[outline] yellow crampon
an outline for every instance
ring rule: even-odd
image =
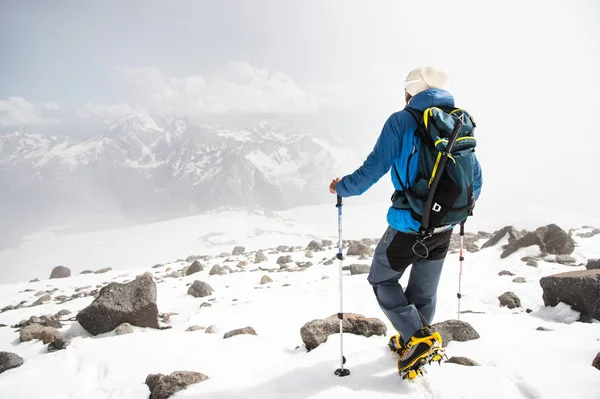
[[[438,332],[434,332],[431,336],[420,338],[412,337],[408,344],[403,349],[403,353],[419,343],[426,343],[431,346],[431,350],[423,354],[423,356],[417,358],[402,369],[399,368],[399,373],[402,378],[412,380],[418,376],[423,375],[425,371],[424,366],[433,362],[438,362],[440,365],[443,359],[447,358],[442,347],[442,339]],[[437,345],[431,341],[437,341]]]

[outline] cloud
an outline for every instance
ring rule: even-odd
[[[57,104],[48,104],[42,107],[38,107],[32,103],[20,97],[11,97],[6,100],[0,100],[0,127],[13,127],[27,125],[45,125],[59,122],[59,120],[54,118],[49,115],[49,112],[58,108]]]

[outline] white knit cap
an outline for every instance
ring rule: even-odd
[[[405,90],[412,96],[431,88],[436,88],[443,89],[447,83],[448,77],[447,72],[442,68],[427,66],[429,67],[420,67],[410,72],[407,77],[405,83]]]

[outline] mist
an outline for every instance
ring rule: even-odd
[[[476,217],[499,225],[562,220],[575,224],[598,219],[597,200],[600,190],[597,182],[593,115],[599,105],[600,7],[595,1],[510,1],[499,3],[460,0],[452,2],[336,1],[253,1],[191,2],[142,1],[89,3],[58,1],[0,2],[0,130],[5,133],[16,131],[85,140],[98,136],[120,117],[141,112],[169,119],[188,118],[210,125],[225,125],[250,128],[265,117],[332,138],[335,145],[352,153],[354,162],[331,164],[330,179],[352,173],[370,152],[388,116],[404,107],[403,80],[413,67],[431,64],[447,68],[456,105],[469,110],[477,122],[477,154],[483,169],[484,183]],[[3,223],[0,241],[15,247],[23,236],[53,225],[75,225],[105,228],[195,213],[196,208],[170,213],[156,210],[153,215],[138,215],[123,206],[123,198],[93,180],[79,181],[77,190],[45,207],[27,205],[47,183],[40,181],[33,191],[16,190],[18,180],[0,181],[3,188],[0,213]],[[348,199],[346,203],[385,202],[393,190],[387,174],[364,197]],[[303,204],[327,202],[326,183],[323,178],[323,197],[301,199]],[[3,172],[10,168],[10,161],[0,163]]]

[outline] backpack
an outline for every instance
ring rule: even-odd
[[[475,122],[467,111],[458,108],[432,107],[422,112],[408,107],[404,108],[414,117],[418,124],[414,135],[412,151],[408,158],[404,182],[408,182],[410,167],[414,162],[418,163],[416,177],[405,186],[394,163],[394,171],[402,189],[395,191],[392,197],[393,208],[410,210],[412,217],[422,224],[418,234],[422,237],[428,237],[437,232],[465,221],[472,213],[475,203],[472,153],[475,149],[476,143],[474,136]]]

